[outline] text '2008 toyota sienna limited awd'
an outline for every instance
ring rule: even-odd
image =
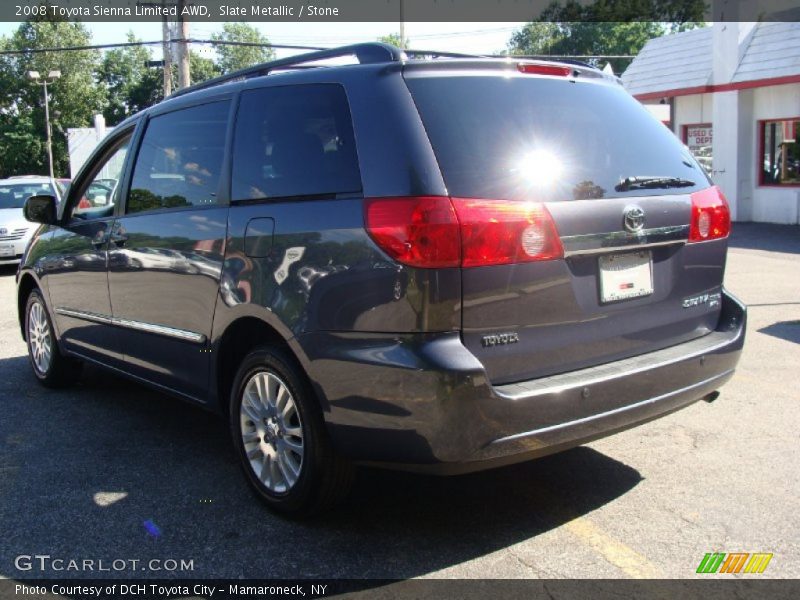
[[[543,456],[642,423],[715,394],[734,372],[744,340],[745,308],[722,287],[730,222],[728,203],[684,146],[610,77],[587,65],[525,60],[425,57],[376,42],[283,59],[189,88],[121,123],[95,151],[59,206],[47,195],[28,200],[27,219],[42,223],[24,258],[18,277],[20,323],[35,376],[48,386],[64,383],[81,360],[99,364],[226,415],[247,481],[272,508],[297,514],[318,510],[345,494],[357,463],[448,474],[461,473]],[[297,69],[314,60],[354,55],[357,64]],[[103,203],[86,201],[102,187]]]

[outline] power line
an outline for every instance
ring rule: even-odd
[[[157,46],[162,44],[164,40],[152,41],[124,42],[117,43],[45,48],[33,48],[21,50],[6,50],[0,51],[0,55],[19,55],[55,52],[98,50],[139,46]],[[267,47],[281,49],[314,50],[326,49],[316,46],[279,44],[217,40],[209,39],[199,39],[187,38],[186,43],[220,45],[262,47]],[[167,41],[174,44],[182,40],[178,38],[173,38]]]
[[[118,48],[140,46],[154,46],[161,45],[163,40],[156,41],[145,41],[90,45],[48,48],[34,48],[22,50],[10,50],[0,51],[0,55],[29,54],[52,52],[82,51],[89,50]],[[186,43],[252,47],[261,47],[281,49],[312,50],[310,51],[330,49],[318,46],[235,41],[188,38]],[[636,55],[538,55],[530,58],[553,58],[600,59],[604,58],[611,59],[632,59]],[[179,37],[166,40],[170,43],[178,43]],[[520,59],[524,56],[508,55],[511,59],[516,56]]]

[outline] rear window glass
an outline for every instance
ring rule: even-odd
[[[407,83],[419,110],[451,196],[550,201],[687,193],[708,187],[709,181],[697,162],[672,133],[620,87],[587,82],[577,83],[538,77],[473,76],[461,76],[408,78]],[[618,184],[627,177],[675,177],[695,184],[663,189],[625,189]]]
[[[311,85],[263,88],[242,92],[238,113],[234,141],[232,176],[232,200],[240,200],[285,197],[331,195],[361,191],[361,185],[350,113],[344,90],[339,85],[319,84]]]

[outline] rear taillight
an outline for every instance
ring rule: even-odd
[[[374,240],[386,253],[399,262],[413,267],[432,268],[455,267],[460,265],[461,253],[459,228],[454,209],[448,197],[403,197],[401,198],[384,198],[367,200],[365,206],[365,221],[366,229]]]
[[[367,199],[365,206],[365,222],[367,231],[380,247],[396,261],[410,266],[428,268],[485,266],[556,259],[563,256],[563,248],[553,220],[543,204],[511,201],[436,197]]]
[[[729,235],[731,226],[730,211],[726,198],[717,186],[713,186],[701,191],[691,194],[691,218],[689,238],[689,242],[697,242],[723,238]]]
[[[554,259],[563,256],[562,244],[549,211],[542,204],[511,201],[454,198],[453,202],[461,229],[462,245],[462,266],[467,267],[515,263]]]

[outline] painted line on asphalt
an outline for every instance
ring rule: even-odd
[[[642,555],[623,543],[609,535],[588,519],[583,517],[578,517],[564,524],[567,530],[604,557],[607,561],[621,570],[630,577],[639,579],[652,578],[664,578],[664,573]]]

